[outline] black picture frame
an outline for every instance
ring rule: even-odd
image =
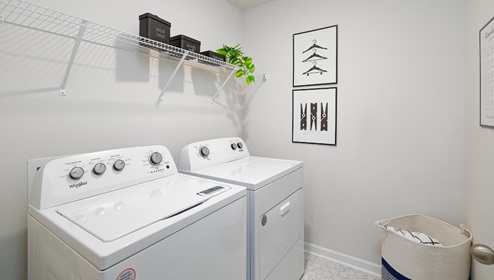
[[[337,84],[338,80],[338,25],[333,25],[325,27],[293,34],[293,87],[316,86]]]
[[[324,88],[296,89],[292,90],[292,143],[297,143],[314,144],[336,146],[337,142],[337,87],[326,87]]]
[[[494,17],[479,30],[479,37],[480,79],[480,101],[479,120],[480,126],[494,128]]]

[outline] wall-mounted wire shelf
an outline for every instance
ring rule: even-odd
[[[218,90],[213,96],[217,96],[236,71],[236,66],[231,64],[166,44],[109,27],[82,19],[24,1],[14,0],[0,1],[0,24],[8,24],[47,33],[58,36],[74,39],[74,46],[63,78],[60,87],[60,95],[66,95],[65,89],[71,69],[80,46],[81,42],[93,44],[137,53],[141,53],[156,57],[177,61],[178,63],[161,92],[159,98],[163,101],[163,96],[175,75],[183,64],[204,69],[218,73],[229,73],[227,78]]]

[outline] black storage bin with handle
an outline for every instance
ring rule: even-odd
[[[201,42],[197,40],[184,35],[177,35],[170,38],[170,45],[195,53],[200,53],[200,48]],[[187,55],[186,59],[192,59],[192,57],[188,56]]]
[[[140,25],[139,28],[139,36],[148,38],[152,40],[164,43],[169,45],[170,39],[170,33],[171,23],[157,16],[150,13],[146,13],[139,16]]]
[[[201,52],[202,55],[219,61],[224,62],[225,62],[225,56],[209,50],[207,51],[205,51]],[[221,65],[215,61],[211,60],[201,59],[199,59],[199,62],[205,64],[216,66],[217,66]]]

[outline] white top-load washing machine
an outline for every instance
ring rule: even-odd
[[[246,269],[246,188],[227,183],[209,180],[178,173],[176,166],[167,148],[163,146],[145,146],[83,154],[54,159],[45,165],[36,175],[31,192],[28,209],[28,280],[153,280],[164,279],[175,280],[220,280],[245,279]]]
[[[190,144],[183,148],[179,164],[179,172],[197,176],[245,186],[248,193],[248,261],[247,265],[248,279],[255,280],[295,280],[300,278],[304,271],[303,192],[303,162],[251,156],[242,138],[235,137],[210,140]]]

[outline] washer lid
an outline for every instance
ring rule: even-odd
[[[200,204],[213,196],[228,190],[228,187],[216,187],[214,191],[203,193],[212,186],[198,185],[190,185],[188,180],[182,178],[174,182],[170,182],[162,179],[130,187],[91,198],[78,201],[57,207],[56,212],[104,242],[110,242],[161,220],[168,218]]]
[[[249,189],[254,190],[267,184],[270,183],[303,166],[303,162],[299,161],[288,160],[249,156],[249,157],[218,165],[191,172],[186,172],[184,173],[195,174],[208,178],[217,179],[244,186]]]

